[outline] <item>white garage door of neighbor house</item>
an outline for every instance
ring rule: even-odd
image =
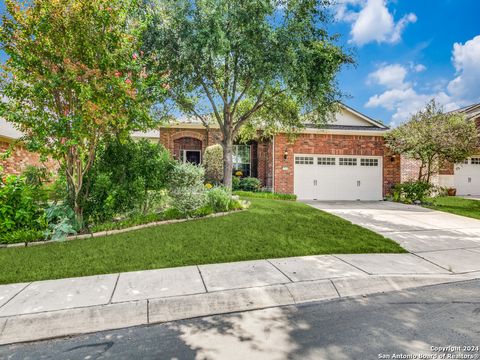
[[[457,190],[457,195],[480,195],[480,157],[473,157],[468,159],[463,163],[459,164],[455,164],[454,171],[454,185]]]
[[[312,200],[383,200],[383,174],[382,157],[378,156],[343,156],[295,154],[294,179],[294,192],[299,199]]]

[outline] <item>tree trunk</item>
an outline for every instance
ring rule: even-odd
[[[427,167],[426,182],[429,183],[430,183],[431,171],[431,164],[432,160],[429,159],[428,162]]]
[[[230,189],[232,188],[232,184],[233,162],[233,139],[228,136],[222,141],[223,155],[223,162],[224,166],[223,173],[223,182],[224,186]]]

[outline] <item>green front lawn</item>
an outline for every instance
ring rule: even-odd
[[[203,219],[190,222],[159,226],[105,237],[21,248],[0,249],[0,283],[8,283],[150,269],[189,265],[319,254],[348,253],[405,252],[398,244],[375,233],[332,215],[312,208],[302,203],[265,199],[251,199],[252,204],[250,209],[223,217]]]
[[[442,211],[473,218],[480,219],[480,200],[474,200],[457,197],[439,197],[434,200],[434,205],[426,206],[427,207],[436,210]]]

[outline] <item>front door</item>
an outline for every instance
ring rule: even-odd
[[[201,163],[201,151],[199,150],[184,150],[184,162],[193,163],[191,164],[200,165]]]

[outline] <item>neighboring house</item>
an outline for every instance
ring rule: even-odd
[[[30,152],[23,146],[19,140],[22,136],[22,133],[14,128],[11,124],[0,118],[0,155],[4,154],[10,147],[14,143],[15,145],[11,154],[7,159],[0,159],[0,165],[3,169],[3,172],[7,174],[13,174],[17,175],[23,172],[26,167],[30,165],[38,167],[46,167],[51,171],[58,169],[58,163],[52,160],[44,162],[41,161],[39,154]]]
[[[478,155],[471,157],[460,164],[447,164],[440,170],[439,174],[433,177],[432,182],[441,186],[450,188],[452,187],[457,189],[457,195],[480,195],[480,148]],[[407,159],[402,157],[401,166],[402,177],[402,182],[410,180],[415,180],[418,176],[420,164],[417,160]],[[454,111],[452,113],[462,113],[469,119],[475,122],[479,130],[480,128],[480,102]]]
[[[335,121],[322,128],[309,125],[299,134],[293,144],[289,142],[286,134],[279,134],[270,139],[252,141],[247,144],[237,144],[234,148],[234,170],[241,170],[244,176],[251,176],[259,178],[264,186],[280,193],[294,193],[301,199],[336,200],[380,200],[390,192],[392,186],[400,181],[400,157],[391,154],[386,148],[384,142],[384,134],[388,131],[388,127],[342,104],[341,110],[336,114]],[[179,161],[201,164],[204,151],[207,146],[218,143],[221,137],[218,127],[205,128],[202,124],[190,121],[177,123],[160,129],[160,141],[173,155]]]

